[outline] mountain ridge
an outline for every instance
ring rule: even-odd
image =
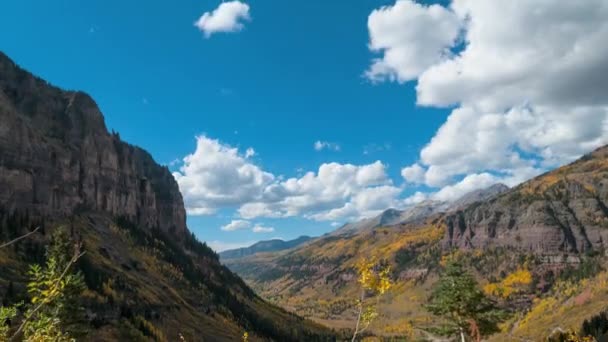
[[[275,252],[296,247],[313,239],[312,237],[306,236],[301,236],[295,239],[291,240],[274,239],[259,241],[251,245],[251,246],[228,250],[223,251],[218,253],[221,260],[230,259],[249,256],[257,253],[268,252]]]

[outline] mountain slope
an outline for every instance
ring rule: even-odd
[[[608,240],[608,181],[608,147],[602,147],[571,164],[562,167],[533,179],[489,201],[474,204],[445,218],[447,228],[446,241],[447,245],[471,248],[482,248],[490,245],[509,246],[520,249],[531,250],[537,253],[582,253],[592,250],[604,249]]]
[[[374,228],[390,226],[408,223],[424,219],[434,214],[445,211],[449,208],[449,204],[447,202],[427,200],[404,210],[388,209],[377,216],[346,224],[328,235],[336,236],[337,235],[347,235],[357,233],[364,231],[368,231]]]
[[[223,251],[219,253],[219,256],[222,260],[245,257],[258,253],[265,252],[276,252],[296,247],[312,239],[311,237],[305,236],[301,236],[292,240],[286,241],[279,239],[275,239],[263,241],[260,241],[248,247],[241,248]]]
[[[186,227],[183,201],[177,185],[167,168],[156,164],[150,155],[142,149],[123,143],[117,134],[107,132],[103,117],[94,101],[85,93],[60,90],[22,69],[0,52],[0,241],[7,241],[39,225],[42,233],[0,250],[0,294],[5,304],[25,299],[26,265],[42,261],[48,232],[60,224],[68,227],[74,239],[82,241],[86,254],[78,263],[88,287],[82,298],[91,332],[82,339],[96,341],[121,340],[178,340],[181,333],[187,340],[235,341],[247,330],[253,340],[329,340],[333,337],[329,331],[263,301],[236,276],[220,264],[216,254],[193,237]]]
[[[508,186],[498,183],[500,184],[495,184],[487,188],[476,190],[468,193],[464,195],[455,201],[450,204],[449,210],[452,211],[461,209],[465,208],[470,205],[477,202],[481,202],[489,200],[509,190]]]
[[[525,267],[532,275],[532,284],[501,305],[515,314],[512,322],[513,332],[532,340],[542,340],[550,333],[549,328],[563,327],[560,323],[580,324],[585,317],[583,308],[598,308],[588,303],[576,308],[577,316],[566,317],[566,312],[551,312],[554,321],[544,329],[523,329],[525,320],[542,321],[545,299],[558,293],[562,301],[547,299],[554,307],[575,305],[575,297],[585,290],[584,282],[607,264],[603,254],[608,236],[608,213],[606,206],[608,199],[608,147],[602,147],[575,162],[538,177],[509,190],[499,186],[486,193],[477,192],[452,207],[398,224],[402,213],[392,210],[376,218],[352,226],[346,233],[326,235],[292,250],[226,261],[228,266],[247,281],[262,296],[294,312],[335,328],[352,328],[356,318],[355,301],[359,292],[354,265],[361,259],[383,259],[390,265],[393,272],[394,289],[380,301],[379,317],[369,330],[380,335],[404,335],[403,326],[426,327],[435,319],[423,309],[431,287],[436,280],[443,260],[457,257],[467,265],[483,285],[498,281]],[[559,280],[568,276],[568,272],[578,274],[581,285],[565,285]],[[606,295],[602,292],[586,298],[604,299]],[[388,218],[389,228],[379,224],[382,217]],[[576,289],[566,295],[562,295],[563,288]],[[512,340],[504,334],[497,340]]]

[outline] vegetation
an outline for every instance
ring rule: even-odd
[[[361,260],[357,265],[358,281],[361,286],[361,293],[360,297],[357,301],[358,314],[355,329],[351,340],[354,342],[359,334],[364,332],[378,315],[377,307],[379,302],[380,296],[384,295],[392,286],[390,278],[390,267],[385,263],[377,263],[373,261]],[[372,303],[369,303],[371,299]]]
[[[504,279],[500,282],[494,283],[490,283],[484,286],[483,290],[486,294],[490,295],[504,299],[508,298],[519,291],[524,287],[530,285],[532,282],[532,276],[531,272],[525,269],[519,268],[514,272],[510,274]]]
[[[72,240],[65,229],[59,228],[53,232],[47,251],[47,260],[45,266],[31,265],[29,272],[30,281],[27,286],[30,299],[30,303],[24,306],[23,315],[18,314],[23,305],[17,304],[12,306],[0,308],[0,322],[3,326],[0,330],[0,337],[6,340],[17,340],[22,338],[27,341],[72,341],[73,337],[83,332],[77,328],[81,321],[81,313],[77,300],[85,287],[82,273],[72,271],[72,267],[83,254],[80,249],[80,245]],[[12,332],[8,325],[17,327]]]
[[[460,336],[462,342],[465,342],[465,335],[479,342],[483,336],[499,331],[498,325],[505,317],[504,312],[498,309],[495,304],[480,290],[474,278],[458,262],[449,262],[432,292],[427,309],[435,315],[445,319],[446,323],[433,330],[441,335],[452,336]]]

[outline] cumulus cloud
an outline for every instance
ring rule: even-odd
[[[266,227],[261,225],[257,225],[253,227],[252,231],[255,233],[270,233],[275,231],[276,230],[272,227]]]
[[[382,59],[373,61],[371,72],[380,62],[382,72],[372,73],[367,76],[401,82],[416,79],[417,102],[421,105],[438,107],[455,106],[448,118],[421,152],[419,163],[402,169],[402,175],[408,182],[420,182],[432,187],[445,187],[434,196],[447,199],[472,189],[473,183],[488,184],[498,181],[513,185],[550,168],[566,163],[597,147],[608,143],[608,94],[604,91],[608,86],[608,45],[601,42],[608,41],[608,2],[601,0],[578,2],[556,2],[544,0],[453,0],[449,7],[420,5],[408,0],[398,0],[394,5],[372,12],[369,19],[370,49],[383,52]],[[411,35],[403,32],[421,32],[433,27],[430,13],[432,6],[449,28],[443,39],[429,40],[424,34]],[[430,55],[402,52],[408,58],[394,58],[390,51],[412,51],[433,44]],[[384,45],[374,45],[373,41],[384,41]]]
[[[471,174],[467,176],[459,182],[452,185],[445,186],[439,191],[433,195],[434,199],[442,201],[453,201],[472,191],[486,188],[497,183],[498,181],[497,177],[488,173],[482,173],[480,174]]]
[[[350,164],[328,163],[320,165],[317,173],[309,172],[298,178],[290,178],[273,184],[266,189],[264,200],[245,204],[238,210],[241,216],[249,219],[259,217],[280,217],[303,216],[321,221],[364,217],[377,212],[382,204],[392,203],[402,190],[393,185],[386,172],[386,166],[379,161],[371,164],[359,166]]]
[[[251,19],[250,14],[250,8],[248,4],[238,1],[230,1],[226,2],[222,2],[216,9],[211,12],[205,12],[194,24],[197,28],[203,32],[208,39],[212,34],[220,32],[236,32],[241,31],[244,27],[243,21],[247,21]]]
[[[424,168],[419,165],[419,164],[416,163],[412,165],[411,166],[402,168],[401,173],[402,176],[406,182],[419,184],[424,182],[425,172]]]
[[[319,140],[315,142],[313,146],[316,151],[321,151],[325,149],[328,150],[336,151],[340,151],[341,148],[339,144],[331,142],[325,141],[319,141]]]
[[[387,6],[373,11],[368,18],[368,27],[370,38],[369,46],[371,50],[382,54],[382,58],[376,58],[366,73],[367,77],[374,81],[379,81],[387,79],[402,82],[411,80],[416,78],[430,66],[449,57],[451,53],[449,48],[457,39],[462,22],[454,12],[439,5],[426,6],[410,0],[399,0],[392,6]]]
[[[188,213],[194,215],[207,215],[215,213],[219,208],[234,206],[260,199],[263,195],[266,188],[276,180],[273,174],[264,171],[247,160],[245,156],[240,154],[237,149],[205,136],[198,136],[195,152],[183,158],[184,163],[178,172],[173,173],[183,195]]]
[[[406,206],[410,206],[418,204],[428,199],[429,199],[429,194],[418,191],[412,195],[404,199],[403,202]]]
[[[195,151],[183,159],[183,164],[179,170],[173,174],[183,195],[188,215],[211,215],[221,208],[235,208],[242,219],[247,220],[262,217],[283,217],[302,216],[317,220],[334,220],[367,216],[399,203],[398,198],[402,189],[393,185],[387,174],[386,166],[380,161],[364,165],[329,163],[322,164],[316,172],[307,172],[298,177],[286,178],[265,171],[256,165],[237,149],[205,136],[198,136]],[[244,227],[245,223],[233,221],[224,228]]]
[[[248,229],[251,225],[252,224],[248,221],[244,220],[232,220],[230,223],[221,227],[221,230],[226,231],[234,231]]]

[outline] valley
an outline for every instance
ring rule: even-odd
[[[337,329],[351,329],[356,319],[356,302],[358,295],[356,264],[360,259],[384,260],[390,264],[394,287],[378,304],[379,317],[372,326],[373,333],[385,336],[425,336],[425,330],[437,319],[424,309],[432,287],[440,275],[442,266],[450,258],[459,260],[471,270],[480,283],[503,307],[511,312],[511,318],[503,327],[503,333],[495,337],[496,341],[525,338],[536,340],[547,337],[556,329],[576,329],[586,319],[605,309],[607,292],[603,285],[607,276],[605,250],[608,217],[605,210],[607,201],[608,147],[603,147],[570,164],[533,179],[515,188],[492,192],[491,196],[466,195],[452,205],[423,204],[410,210],[424,215],[414,215],[389,210],[378,217],[349,225],[290,250],[259,254],[223,261],[265,298],[293,312]],[[492,283],[504,281],[519,270],[528,271],[530,278],[506,296],[490,291]],[[432,209],[421,210],[426,205]],[[475,198],[467,203],[467,198]]]

